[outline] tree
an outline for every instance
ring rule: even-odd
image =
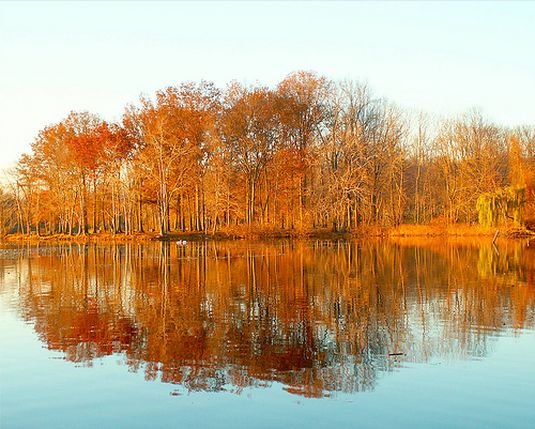
[[[231,84],[223,92],[210,82],[189,82],[161,89],[151,97],[141,97],[139,103],[127,107],[120,124],[103,121],[99,116],[86,112],[71,112],[65,119],[41,129],[33,142],[31,153],[21,158],[9,193],[20,232],[83,234],[105,231],[113,234],[158,231],[162,237],[173,231],[215,232],[219,226],[236,224],[255,225],[263,229],[280,228],[291,233],[309,228],[331,228],[336,231],[349,231],[368,225],[391,226],[406,222],[476,222],[492,199],[521,202],[528,226],[535,221],[535,127],[524,127],[511,130],[490,123],[477,111],[435,123],[422,116],[410,124],[407,114],[385,99],[376,98],[365,85],[349,81],[335,82],[311,72],[297,71],[272,87]],[[516,218],[509,202],[503,216]],[[524,198],[512,196],[516,189],[525,188]]]
[[[296,164],[302,168],[292,172],[300,182],[297,201],[299,223],[301,227],[305,226],[305,213],[309,204],[312,175],[310,167],[314,162],[312,158],[315,148],[325,143],[325,137],[327,130],[326,124],[329,114],[329,99],[332,89],[332,84],[325,77],[319,76],[312,72],[298,71],[287,76],[277,87],[280,103],[281,140],[285,147],[290,147],[299,158]]]
[[[525,187],[509,186],[491,193],[485,193],[479,196],[477,200],[477,206],[479,223],[485,227],[507,226],[511,225],[515,227],[521,227],[523,223],[523,211],[525,203]]]
[[[222,138],[226,145],[237,168],[243,175],[245,180],[246,196],[245,222],[250,225],[256,221],[255,207],[258,181],[276,152],[280,133],[278,116],[274,108],[276,94],[266,88],[253,88],[249,89],[238,86],[231,86],[227,95],[227,110],[223,113],[222,126]]]
[[[136,154],[141,172],[148,186],[156,191],[159,230],[161,235],[166,235],[170,229],[170,212],[171,202],[176,195],[185,190],[187,185],[198,178],[199,167],[202,163],[204,146],[210,122],[210,111],[213,105],[207,104],[214,95],[208,90],[209,84],[203,84],[198,87],[187,85],[178,88],[170,87],[157,92],[154,101],[142,97],[140,107],[127,110],[124,121],[130,134],[137,137],[137,150]]]
[[[99,138],[98,129],[102,127],[102,122],[98,116],[85,112],[72,112],[64,121],[67,135],[66,144],[70,159],[69,160],[78,179],[78,192],[80,205],[78,233],[88,234],[88,193],[90,184],[93,184],[93,191],[95,192],[96,183],[99,175],[104,153],[103,140]]]
[[[2,186],[0,186],[0,238],[4,236],[15,228],[17,224],[17,203],[13,194],[7,190]]]

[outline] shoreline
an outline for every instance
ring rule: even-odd
[[[154,232],[127,234],[100,233],[72,235],[62,234],[46,235],[26,234],[8,234],[0,238],[0,243],[39,243],[50,242],[83,243],[130,242],[171,241],[183,240],[192,242],[207,241],[222,241],[245,240],[260,241],[284,239],[295,240],[321,239],[326,240],[379,239],[411,237],[418,238],[428,238],[453,237],[457,238],[494,237],[498,230],[500,238],[517,239],[535,238],[535,231],[525,228],[499,228],[485,229],[478,226],[461,224],[451,225],[413,225],[406,224],[395,227],[364,227],[356,231],[344,232],[335,232],[325,229],[306,230],[302,231],[290,230],[256,229],[256,230],[246,229],[219,231],[214,234],[198,232],[172,232],[163,237]]]

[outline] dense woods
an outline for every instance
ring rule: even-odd
[[[364,226],[393,226],[405,223],[480,223],[487,227],[502,225],[518,226],[534,215],[535,127],[509,129],[490,123],[476,110],[456,119],[435,121],[423,115],[409,115],[386,100],[378,98],[364,85],[350,81],[334,82],[311,72],[294,72],[273,88],[260,85],[247,86],[234,82],[223,89],[204,81],[165,88],[126,107],[121,122],[112,124],[89,112],[71,112],[65,119],[41,130],[33,143],[31,153],[20,157],[12,183],[0,191],[0,234],[17,232],[41,235],[156,232],[164,236],[170,232],[267,231],[303,232],[313,230],[352,231]]]

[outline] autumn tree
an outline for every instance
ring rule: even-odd
[[[250,224],[256,221],[255,205],[257,200],[257,186],[260,178],[276,152],[280,137],[279,119],[274,108],[276,95],[266,88],[245,88],[238,85],[234,85],[229,88],[227,95],[227,108],[223,114],[222,125],[222,138],[225,143],[238,170],[242,173],[245,183],[245,223]]]
[[[369,169],[373,154],[371,146],[371,131],[374,126],[376,106],[366,87],[347,81],[339,85],[332,101],[329,132],[327,143],[320,148],[318,156],[322,161],[322,192],[316,194],[316,204],[319,212],[324,212],[323,218],[328,217],[328,222],[332,222],[334,230],[341,228],[345,230],[357,225],[363,216],[363,206],[370,193],[371,178]],[[322,202],[328,206],[321,207]]]
[[[65,119],[42,128],[31,145],[32,152],[20,158],[9,192],[16,216],[15,228],[24,233],[65,234],[159,232],[162,237],[174,231],[216,232],[218,227],[244,224],[251,233],[253,227],[291,234],[322,227],[347,232],[366,226],[393,226],[405,222],[475,222],[479,216],[477,200],[482,195],[495,195],[508,187],[525,188],[525,218],[535,220],[535,130],[527,126],[510,130],[487,121],[478,111],[439,121],[429,121],[423,114],[411,122],[411,116],[385,99],[376,97],[366,85],[349,81],[336,82],[311,72],[297,71],[272,87],[259,85],[249,86],[232,83],[223,91],[210,82],[190,82],[164,88],[126,108],[121,123],[108,122],[89,112],[71,112]]]
[[[281,139],[284,146],[290,152],[294,152],[291,156],[295,161],[293,165],[300,168],[291,170],[291,175],[299,181],[297,204],[299,224],[301,227],[305,226],[305,213],[309,205],[312,177],[310,167],[312,163],[313,152],[316,147],[324,144],[327,131],[325,122],[329,114],[328,105],[332,87],[332,83],[323,77],[311,72],[300,71],[290,74],[277,85],[277,92],[281,101],[281,111],[280,115],[281,127]]]
[[[437,187],[436,191],[441,197],[442,210],[448,222],[473,222],[476,217],[476,200],[481,193],[492,192],[506,183],[506,160],[505,139],[502,130],[492,124],[485,122],[479,112],[472,112],[457,120],[444,122],[434,142],[435,161],[438,173],[436,179]]]
[[[64,233],[73,233],[79,192],[77,186],[77,178],[72,167],[72,159],[68,150],[67,141],[70,136],[64,123],[60,122],[42,129],[32,144],[32,153],[28,160],[33,166],[38,175],[38,179],[42,182],[43,190],[49,194],[46,203],[47,212],[46,217],[52,230]]]
[[[10,192],[7,187],[0,186],[0,237],[4,236],[12,230],[17,224],[17,203],[15,200],[13,193]]]
[[[170,229],[170,210],[172,200],[191,186],[195,187],[203,157],[212,109],[209,99],[214,96],[209,90],[213,88],[208,83],[197,87],[186,84],[178,88],[169,87],[156,93],[156,99],[142,98],[140,107],[133,107],[127,110],[124,121],[130,133],[138,138],[136,143],[137,149],[136,157],[139,162],[140,171],[149,188],[154,189],[157,203],[159,233],[166,236]],[[197,218],[200,219],[201,205],[197,194]],[[204,226],[197,222],[196,228],[200,229]]]
[[[85,112],[72,112],[64,121],[67,135],[66,144],[72,170],[78,182],[79,208],[79,217],[78,233],[86,233],[89,231],[88,216],[88,194],[91,187],[94,194],[96,191],[96,185],[100,171],[101,164],[103,160],[103,148],[102,141],[99,137],[97,131],[102,122],[98,116]]]

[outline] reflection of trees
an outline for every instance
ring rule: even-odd
[[[535,325],[534,250],[517,243],[501,246],[500,251],[477,244],[450,245],[401,241],[397,243],[341,243],[303,242],[263,244],[227,243],[193,243],[183,248],[170,244],[43,248],[30,250],[31,259],[20,253],[17,267],[20,279],[21,308],[27,318],[35,321],[35,329],[50,349],[63,350],[69,360],[90,364],[96,357],[122,352],[132,370],[144,369],[147,378],[182,384],[189,390],[236,389],[281,381],[289,392],[316,397],[330,392],[372,389],[379,373],[397,365],[390,353],[404,353],[403,360],[422,361],[445,356],[486,355],[490,333],[511,327],[518,328]]]

